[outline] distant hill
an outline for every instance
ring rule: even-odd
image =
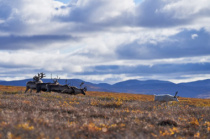
[[[112,92],[132,93],[135,94],[169,94],[174,95],[175,91],[179,91],[178,96],[183,97],[188,97],[197,98],[195,97],[204,98],[210,98],[210,80],[205,80],[186,83],[184,83],[176,84],[168,81],[152,80],[143,81],[137,80],[129,80],[116,83],[112,85],[106,83],[102,83],[96,84],[90,82],[86,82],[82,80],[78,79],[68,79],[68,84],[72,86],[77,86],[78,88],[81,83],[81,82],[85,82],[84,86],[88,87],[88,91]],[[25,86],[27,82],[31,80],[32,79],[24,79],[26,80],[10,81],[0,81],[0,85],[21,86]],[[66,84],[66,80],[64,79],[60,79],[59,82],[61,84]],[[52,80],[50,79],[43,79],[43,82],[52,82]]]
[[[206,90],[205,92],[200,92],[200,89],[195,87],[190,86],[186,86],[179,84],[175,84],[171,82],[166,81],[152,80],[143,81],[135,80],[129,80],[121,82],[111,85],[109,89],[115,92],[136,93],[135,94],[141,93],[142,94],[170,94],[174,95],[176,91],[180,91],[178,95],[182,97],[196,97],[201,94],[203,93],[206,94]]]

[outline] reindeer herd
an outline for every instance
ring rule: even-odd
[[[73,95],[80,94],[81,94],[85,95],[85,91],[87,91],[87,88],[86,87],[82,88],[82,84],[83,86],[84,82],[81,83],[80,88],[78,88],[74,86],[70,86],[66,84],[64,85],[59,84],[58,79],[53,80],[53,83],[43,83],[42,78],[46,77],[44,73],[38,73],[38,77],[36,74],[33,78],[33,81],[30,81],[26,83],[26,87],[25,94],[30,88],[30,92],[31,94],[32,90],[36,90],[37,94],[38,93],[42,91],[49,92],[53,91],[54,92],[65,93]]]
[[[58,79],[53,80],[53,83],[43,83],[42,78],[46,77],[44,73],[38,73],[38,76],[35,75],[33,78],[33,81],[31,81],[27,82],[26,87],[25,94],[30,88],[30,92],[32,92],[32,90],[36,90],[37,94],[38,93],[42,91],[49,92],[53,91],[54,92],[65,93],[73,95],[80,94],[86,95],[85,94],[85,93],[87,90],[87,88],[86,87],[82,88],[82,86],[84,83],[83,81],[80,85],[80,88],[78,88],[74,86],[70,86],[66,84],[64,85],[59,84]],[[179,101],[178,98],[177,93],[178,95],[178,91],[177,91],[174,96],[167,94],[155,95],[154,97],[154,101],[164,102],[175,101]]]

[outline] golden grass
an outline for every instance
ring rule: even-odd
[[[142,95],[121,93],[99,92],[88,91],[86,96],[81,95],[73,96],[67,94],[51,93],[38,93],[33,92],[24,94],[25,87],[0,86],[0,138],[16,139],[33,138],[39,139],[46,138],[54,139],[69,138],[210,138],[210,99],[179,98],[180,102],[172,102],[167,105],[163,103],[154,102],[154,96],[150,95]]]

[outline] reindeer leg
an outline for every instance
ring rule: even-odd
[[[41,91],[41,87],[36,87],[36,93],[40,93]]]
[[[73,91],[73,93],[71,94],[76,95],[75,89],[72,87],[71,87]]]
[[[26,93],[29,89],[29,87],[26,87],[26,89],[24,93]]]
[[[30,89],[30,93],[32,93],[32,89]]]
[[[47,87],[47,92],[51,93],[51,88]]]
[[[46,92],[50,92],[51,93],[48,85],[46,85],[47,90],[46,91]]]
[[[67,93],[68,95],[67,89],[63,89],[65,90],[61,91],[61,93]]]

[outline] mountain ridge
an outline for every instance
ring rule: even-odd
[[[102,83],[94,84],[96,83],[87,82],[80,79],[67,79],[68,82],[66,82],[66,79],[60,79],[58,80],[60,84],[66,84],[66,83],[72,86],[77,86],[78,88],[81,83],[81,82],[85,82],[85,86],[88,88],[88,91],[110,92],[123,93],[144,94],[151,94],[149,95],[158,94],[169,94],[174,95],[175,91],[179,91],[179,96],[182,97],[203,98],[210,98],[210,79],[205,80],[201,80],[192,82],[175,84],[175,83],[169,81],[155,80],[147,80],[143,81],[139,80],[129,80],[118,82],[114,84]],[[21,86],[25,86],[27,82],[33,80],[31,79],[23,79],[25,80],[7,81],[0,81],[0,85]],[[42,79],[44,83],[45,82],[53,82],[52,79]]]

